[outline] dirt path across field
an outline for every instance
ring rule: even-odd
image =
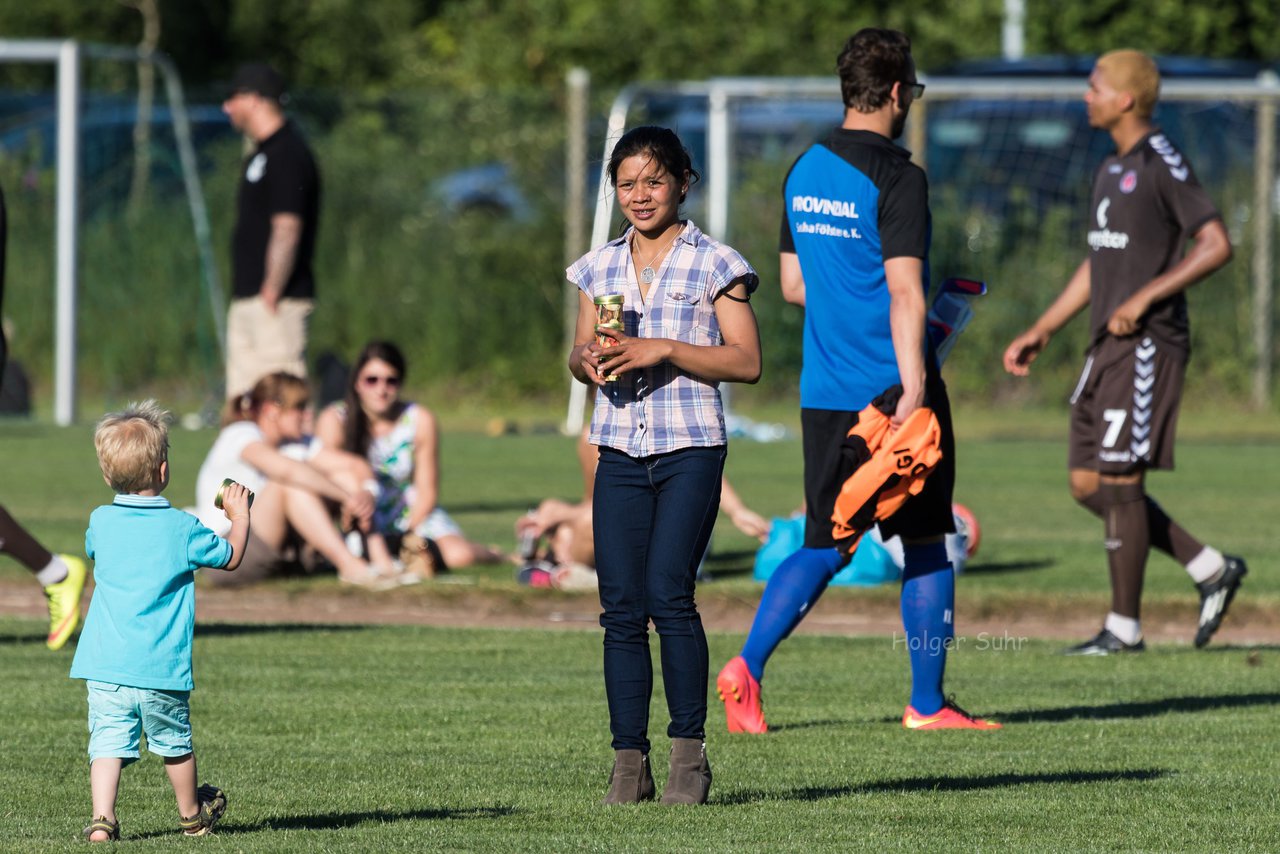
[[[576,594],[520,589],[510,593],[445,582],[379,593],[337,588],[324,581],[310,583],[264,584],[237,590],[200,588],[197,598],[197,618],[199,622],[285,624],[395,624],[451,627],[530,628],[598,631],[598,605],[593,591]],[[959,635],[972,643],[996,643],[1004,639],[1033,638],[1080,640],[1096,634],[1102,615],[1100,606],[970,606],[962,599],[957,609]],[[853,636],[891,636],[902,631],[898,609],[891,597],[827,596],[797,630],[802,633]],[[1280,645],[1280,615],[1250,602],[1244,592],[1215,639],[1214,645]],[[698,590],[699,608],[710,632],[745,633],[749,630],[758,596],[735,595],[706,584]],[[1142,624],[1148,642],[1190,644],[1196,617],[1193,605],[1148,607]],[[40,616],[47,612],[41,591],[34,583],[0,579],[0,615]]]

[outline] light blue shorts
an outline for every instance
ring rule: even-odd
[[[89,756],[91,761],[100,758],[122,758],[126,766],[140,757],[140,736],[145,733],[149,752],[169,758],[184,756],[193,751],[189,709],[189,692],[145,689],[87,680],[88,700]]]

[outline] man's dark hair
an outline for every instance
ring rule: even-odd
[[[837,69],[840,80],[844,105],[861,113],[873,112],[881,107],[889,100],[894,83],[907,83],[912,67],[910,39],[900,31],[878,28],[865,28],[852,35],[837,58]]]

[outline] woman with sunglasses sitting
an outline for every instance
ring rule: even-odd
[[[406,367],[403,353],[391,342],[373,341],[363,348],[351,370],[345,400],[325,408],[317,419],[316,437],[325,448],[337,448],[368,458],[380,487],[373,523],[374,530],[401,544],[401,555],[420,553],[434,543],[429,557],[420,563],[418,573],[429,574],[435,569],[505,561],[508,557],[496,548],[469,541],[454,521],[437,503],[439,492],[439,435],[435,416],[428,408],[399,398]]]

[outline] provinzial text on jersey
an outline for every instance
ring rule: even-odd
[[[797,195],[792,197],[792,212],[813,213],[857,219],[859,216],[854,202],[845,200],[833,199],[804,195]]]

